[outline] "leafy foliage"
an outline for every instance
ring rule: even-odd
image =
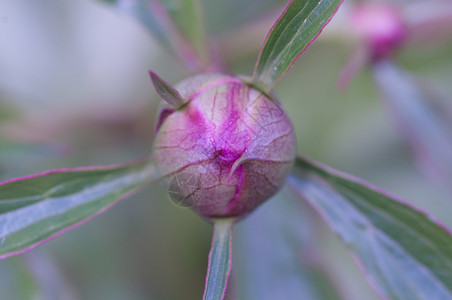
[[[330,271],[321,252],[316,224],[317,220],[307,204],[300,202],[290,190],[286,187],[271,200],[264,204],[258,210],[241,222],[234,228],[235,252],[234,268],[236,276],[233,285],[237,291],[237,299],[262,300],[285,299],[340,299],[339,293],[328,271]]]
[[[138,20],[158,39],[161,44],[175,55],[186,67],[192,71],[199,71],[204,69],[209,62],[205,31],[203,22],[202,11],[199,0],[131,0],[108,0],[108,2],[114,5],[117,9],[126,13]]]
[[[115,203],[125,195],[133,191],[141,185],[157,179],[155,170],[147,161],[120,166],[106,167],[95,167],[53,170],[7,181],[0,184],[0,257],[4,258],[27,251],[72,228],[79,225],[88,219],[104,211]]]
[[[305,159],[298,158],[294,174],[289,181],[291,186],[320,213],[329,225],[357,255],[365,268],[368,278],[384,296],[393,299],[450,299],[452,295],[452,234],[426,214],[401,202],[396,198],[358,179]]]
[[[452,121],[443,108],[436,107],[431,95],[421,88],[414,78],[402,70],[393,62],[385,60],[374,64],[373,71],[375,79],[384,97],[396,118],[396,120],[404,137],[412,148],[420,165],[448,186],[449,186],[452,179]]]
[[[299,195],[320,212],[330,226],[355,253],[367,272],[368,279],[384,297],[395,299],[452,299],[452,239],[449,231],[428,215],[404,203],[393,196],[358,179],[299,157],[289,184]],[[80,168],[55,170],[0,183],[0,259],[22,253],[86,221],[104,211],[143,185],[158,179],[153,165],[146,161],[121,166]],[[250,249],[256,249],[263,256],[250,255],[245,262],[255,267],[268,263],[275,271],[271,274],[261,274],[258,268],[244,279],[251,281],[249,298],[266,299],[281,298],[283,290],[292,299],[302,294],[306,298],[335,297],[337,293],[321,266],[294,255],[296,249],[303,255],[310,251],[312,239],[302,237],[301,229],[310,226],[306,221],[289,216],[297,209],[278,206],[273,206],[250,224],[245,234]],[[292,0],[270,31],[258,57],[250,84],[264,94],[269,94],[277,82],[286,74],[300,54],[314,41],[339,7],[341,0]],[[194,73],[207,70],[212,64],[199,0],[104,0],[136,18],[156,36],[159,41]],[[377,82],[395,107],[413,146],[448,177],[451,158],[449,136],[439,120],[422,105],[425,96],[416,85],[393,65],[379,62],[374,65],[374,72]],[[231,267],[232,219],[214,219],[214,230],[203,299],[224,299]],[[173,87],[151,72],[152,81],[160,96],[172,106],[180,107],[184,99]],[[255,240],[261,236],[271,237],[267,249],[253,248]],[[276,294],[260,293],[260,284],[276,287]],[[194,146],[204,146],[197,135],[193,135]],[[0,151],[10,152],[4,144]],[[260,147],[270,152],[265,144]]]
[[[255,67],[253,78],[254,83],[265,88],[264,90],[269,91],[278,80],[286,73],[301,53],[315,40],[334,14],[341,3],[341,0],[321,0],[317,1],[303,0],[295,0],[291,2],[270,31],[262,49]]]
[[[206,39],[206,35],[204,23],[203,9],[200,0],[162,0],[162,2],[176,24],[179,31],[183,33],[183,35],[190,43],[193,47],[196,54],[197,58],[206,63],[208,62],[208,48]]]

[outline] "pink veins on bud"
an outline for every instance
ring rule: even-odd
[[[157,130],[153,152],[154,158],[160,170],[169,183],[176,178],[190,178],[190,186],[181,183],[176,185],[172,184],[172,194],[177,196],[179,201],[190,199],[190,206],[205,217],[242,216],[247,214],[278,191],[285,181],[295,158],[295,136],[291,122],[277,101],[272,100],[235,77],[218,74],[205,74],[186,79],[176,87],[184,99],[189,102],[183,109],[175,111],[165,117]]]

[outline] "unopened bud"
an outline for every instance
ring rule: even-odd
[[[154,160],[168,184],[171,198],[182,205],[189,206],[206,217],[244,216],[273,195],[282,187],[294,161],[296,144],[293,126],[277,100],[269,97],[245,83],[238,77],[216,74],[205,74],[186,79],[176,86],[185,103],[178,109],[163,109],[157,126],[153,152]]]
[[[351,21],[352,29],[365,40],[369,48],[372,60],[375,61],[387,58],[393,51],[396,48],[402,44],[407,34],[406,29],[401,16],[398,12],[396,8],[388,4],[383,4],[378,3],[374,4],[369,4],[358,6],[352,13],[350,21]]]

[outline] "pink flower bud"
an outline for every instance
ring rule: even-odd
[[[204,216],[211,217],[244,216],[277,192],[284,183],[295,158],[295,136],[293,126],[277,100],[271,100],[262,93],[246,84],[237,77],[217,74],[205,74],[188,78],[175,87],[188,104],[177,110],[163,109],[157,126],[153,154],[156,164],[169,185],[169,193],[172,199],[192,208]]]
[[[377,3],[378,4],[369,4],[358,6],[353,12],[350,20],[354,31],[364,38],[370,49],[372,58],[374,61],[386,58],[391,54],[393,50],[402,44],[407,34],[405,26],[401,17],[395,7],[390,5]]]

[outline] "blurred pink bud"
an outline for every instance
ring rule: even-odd
[[[273,195],[281,188],[292,166],[295,156],[295,136],[292,124],[277,100],[271,100],[264,94],[244,83],[240,78],[217,74],[205,74],[188,78],[175,87],[188,104],[177,110],[163,109],[157,129],[153,150],[155,161],[168,184],[168,191],[172,199],[182,205],[191,207],[203,216],[210,217],[244,216]]]
[[[392,6],[385,4],[369,4],[358,6],[352,13],[350,21],[354,31],[364,39],[371,51],[371,57],[374,61],[377,60],[388,57],[396,47],[397,47],[402,43],[406,36],[406,29],[397,10]]]

